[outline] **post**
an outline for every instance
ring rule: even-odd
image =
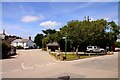
[[[67,49],[67,36],[65,39],[65,57],[66,59]]]

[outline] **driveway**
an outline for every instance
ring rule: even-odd
[[[9,59],[6,59],[2,60],[2,70],[3,74],[2,74],[4,78],[57,78],[57,77],[69,75],[72,78],[118,78],[118,54],[117,52],[112,55],[108,55],[91,58],[75,60],[73,61],[57,61],[48,54],[48,52],[37,49],[32,49],[34,50],[19,50],[17,51],[18,55],[13,58]]]

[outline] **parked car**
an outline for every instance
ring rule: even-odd
[[[87,50],[86,51],[91,53],[95,53],[93,52],[97,53],[101,53],[105,52],[105,49],[101,48],[97,46],[87,46]]]
[[[120,51],[120,48],[116,47],[115,50],[116,51]]]

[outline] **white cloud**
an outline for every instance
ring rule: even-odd
[[[59,26],[61,23],[60,22],[52,21],[48,21],[40,23],[40,27],[41,26],[48,28],[51,28]]]
[[[28,16],[24,16],[21,21],[24,22],[28,23],[29,22],[34,22],[44,18],[43,16],[36,16],[26,15]]]

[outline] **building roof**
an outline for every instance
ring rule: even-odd
[[[5,40],[8,44],[12,44],[10,43],[16,39],[14,38],[7,38],[9,39]]]
[[[13,43],[25,43],[29,41],[29,39],[17,39],[13,41],[11,42]]]
[[[60,45],[56,42],[51,42],[53,43],[48,43],[47,46],[58,46]]]
[[[21,43],[22,42],[28,42],[30,40],[28,39],[22,39]]]

